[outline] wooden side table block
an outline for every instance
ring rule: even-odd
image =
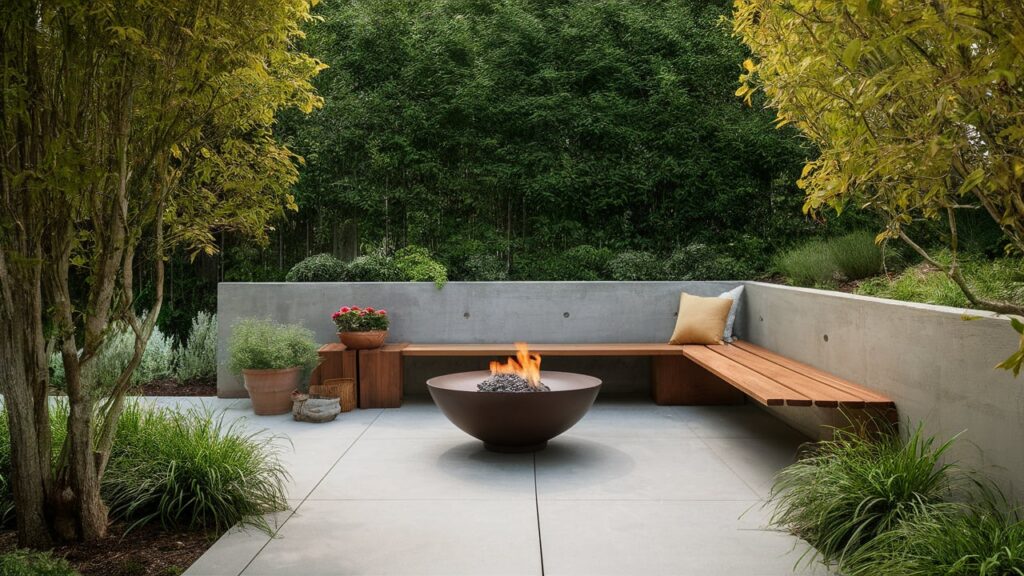
[[[692,361],[681,355],[653,356],[651,360],[651,389],[654,402],[659,405],[728,405],[745,403],[745,396],[741,391],[702,368]]]
[[[359,351],[359,408],[391,408],[400,407],[402,403],[403,391],[402,350],[406,344],[386,344],[380,348]]]
[[[328,379],[337,378],[348,378],[357,379],[357,354],[355,350],[348,350],[341,342],[326,344],[320,347],[318,351],[321,360],[319,365],[313,370],[310,379],[310,384],[319,384]]]

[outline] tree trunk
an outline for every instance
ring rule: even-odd
[[[12,482],[19,547],[47,548],[52,544],[47,504],[52,482],[50,427],[47,388],[46,348],[41,321],[42,302],[38,268],[33,267],[24,274],[8,269],[0,269],[0,284],[4,285],[4,299],[0,300],[0,391],[4,394],[11,444]]]
[[[79,397],[71,401],[68,423],[68,464],[65,474],[58,478],[56,491],[59,502],[58,519],[55,525],[59,536],[65,540],[94,540],[105,536],[108,523],[108,511],[100,496],[100,485],[92,439],[92,422],[93,404],[79,392]]]

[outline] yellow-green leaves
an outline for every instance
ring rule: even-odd
[[[749,106],[751,105],[751,99],[754,89],[749,83],[750,78],[754,75],[756,68],[754,62],[748,58],[741,64],[746,73],[739,76],[740,87],[735,92],[736,96],[743,98],[744,102]],[[781,126],[782,124],[777,125]]]
[[[983,168],[979,167],[966,176],[956,192],[961,195],[972,192],[974,188],[980,185],[986,179],[986,172]]]
[[[962,209],[991,217],[1005,233],[1005,241],[1018,253],[1024,253],[1024,52],[1024,13],[1016,0],[937,0],[923,3],[906,0],[791,0],[734,0],[733,31],[749,48],[757,65],[744,63],[737,95],[749,104],[753,90],[762,89],[768,106],[777,109],[779,124],[792,123],[817,145],[820,153],[805,169],[797,183],[806,192],[805,212],[839,208],[851,202],[873,209],[885,218],[885,237],[912,232],[916,221],[954,219]],[[1016,309],[1011,305],[975,302],[999,310]]]
[[[862,45],[859,39],[855,38],[849,41],[842,53],[842,60],[847,69],[855,69],[860,58]]]
[[[1008,370],[1013,372],[1014,376],[1019,376],[1021,370],[1024,365],[1024,324],[1019,317],[1011,317],[1010,321],[1013,329],[1020,335],[1018,350],[1005,360],[996,366],[998,368]]]

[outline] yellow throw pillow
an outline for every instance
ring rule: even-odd
[[[679,309],[675,329],[669,343],[674,344],[722,344],[724,331],[733,300],[725,298],[707,297],[699,297],[685,293],[681,293]]]

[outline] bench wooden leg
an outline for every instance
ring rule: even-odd
[[[401,347],[387,345],[381,348],[359,351],[359,408],[393,408],[402,406],[403,382]]]
[[[709,372],[682,355],[652,356],[651,373],[651,381],[652,396],[655,403],[661,405],[725,405],[742,404],[745,400],[744,394],[729,384]]]

